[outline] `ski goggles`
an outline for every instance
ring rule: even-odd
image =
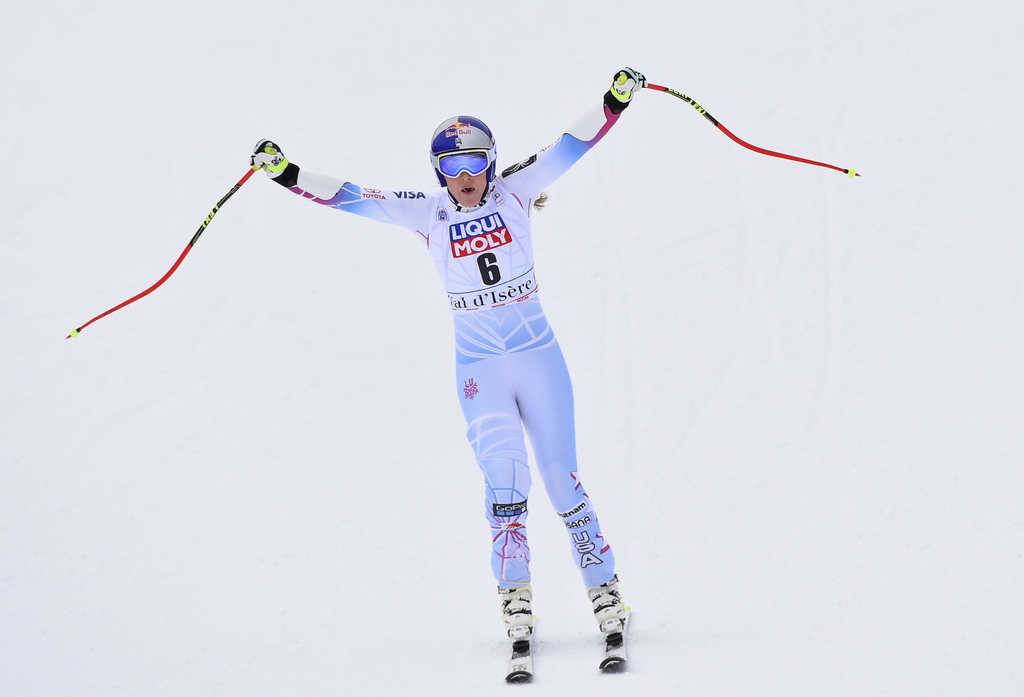
[[[486,171],[491,163],[490,156],[487,150],[474,150],[470,151],[459,151],[438,156],[438,170],[444,175],[450,178],[454,178],[465,172],[472,176],[476,176]]]

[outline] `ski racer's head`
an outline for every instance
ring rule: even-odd
[[[461,115],[444,120],[435,130],[431,140],[430,158],[440,185],[446,187],[454,200],[464,207],[476,206],[483,200],[495,175],[496,169],[496,142],[488,126],[476,117]]]

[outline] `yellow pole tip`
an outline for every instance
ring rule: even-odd
[[[79,335],[79,331],[77,329],[73,329],[68,336],[68,338],[76,337]]]
[[[853,168],[848,169],[848,175],[851,179],[856,177],[858,175],[857,174]]]

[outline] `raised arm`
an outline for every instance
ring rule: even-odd
[[[253,169],[263,169],[274,182],[283,186],[292,192],[316,203],[349,212],[381,222],[389,223],[415,230],[429,214],[430,204],[425,193],[413,191],[393,191],[361,187],[331,176],[303,170],[286,158],[278,145],[265,139],[258,142],[251,158]]]
[[[553,143],[529,158],[506,169],[501,173],[506,185],[514,191],[533,197],[561,176],[606,135],[630,102],[634,94],[646,84],[646,80],[642,74],[630,68],[624,68],[616,73],[611,86],[604,96],[601,103],[590,109]]]

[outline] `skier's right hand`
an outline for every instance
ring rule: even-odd
[[[251,167],[255,170],[263,169],[272,180],[281,175],[288,166],[289,162],[277,144],[267,139],[262,139],[256,145],[250,160]]]

